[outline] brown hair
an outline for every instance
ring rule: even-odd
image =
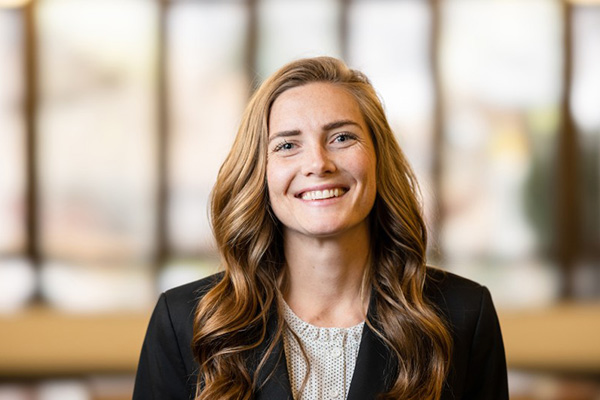
[[[264,82],[249,102],[232,148],[221,168],[212,194],[211,221],[225,272],[222,280],[201,299],[196,312],[192,348],[199,365],[196,399],[250,399],[258,384],[258,373],[277,341],[281,339],[284,323],[278,318],[277,332],[252,377],[248,369],[247,352],[264,343],[270,310],[277,305],[279,293],[278,282],[285,262],[280,231],[269,204],[266,175],[269,114],[274,100],[286,90],[313,82],[327,82],[344,88],[356,99],[373,139],[377,160],[377,197],[370,216],[371,232],[371,265],[367,273],[367,282],[372,289],[372,300],[375,313],[369,313],[366,323],[390,348],[397,361],[397,376],[389,377],[392,383],[390,391],[380,397],[385,399],[428,400],[439,399],[448,368],[451,349],[451,337],[441,318],[423,296],[426,274],[426,251],[427,235],[417,194],[419,185],[390,128],[380,101],[366,76],[334,58],[319,57],[299,60],[286,65]]]

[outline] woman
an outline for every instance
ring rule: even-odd
[[[219,173],[212,195],[211,218],[225,272],[171,290],[161,295],[149,325],[136,378],[134,399],[400,399],[507,399],[506,366],[499,324],[487,289],[475,283],[425,266],[427,234],[416,195],[417,182],[393,135],[376,94],[366,77],[335,59],[322,57],[291,62],[269,78],[251,98],[232,148]]]

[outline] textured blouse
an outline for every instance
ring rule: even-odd
[[[346,399],[349,389],[359,350],[364,322],[349,328],[330,328],[318,327],[305,322],[295,315],[289,306],[284,303],[284,317],[288,327],[284,332],[284,344],[288,373],[293,394],[295,400],[320,400],[324,399],[337,400]],[[302,348],[307,357],[310,367],[310,372],[305,386],[301,394],[299,392],[308,370]]]

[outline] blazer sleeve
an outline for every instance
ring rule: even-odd
[[[175,330],[173,320],[165,294],[163,293],[160,297],[154,310],[150,321],[142,348],[135,381],[133,400],[189,400],[192,396],[192,383],[188,375],[178,341],[178,337]]]
[[[499,321],[488,289],[483,286],[478,319],[471,345],[469,361],[467,369],[465,391],[463,399],[476,400],[482,399],[499,400],[509,400],[507,377],[507,369],[503,341]]]

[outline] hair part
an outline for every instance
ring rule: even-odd
[[[266,176],[269,115],[274,101],[286,90],[311,83],[324,82],[338,85],[351,93],[357,102],[372,136],[377,160],[377,197],[370,216],[371,234],[371,264],[366,273],[366,283],[371,287],[375,313],[367,316],[367,324],[386,344],[395,356],[398,367],[389,392],[382,395],[382,399],[435,400],[440,399],[443,383],[447,374],[452,344],[450,334],[441,317],[423,295],[426,276],[426,253],[427,235],[418,197],[419,189],[414,175],[393,134],[378,96],[365,75],[349,68],[341,61],[327,56],[295,61],[286,65],[266,80],[252,97],[245,111],[232,148],[220,170],[211,197],[211,223],[225,272],[222,280],[199,301],[195,316],[192,349],[199,366],[196,400],[219,399],[248,400],[263,382],[258,382],[259,373],[282,335],[285,326],[280,308],[281,296],[279,288],[285,264],[281,230],[269,204]],[[251,376],[247,359],[249,352],[264,344],[267,336],[267,322],[274,309],[278,312],[277,330]]]

